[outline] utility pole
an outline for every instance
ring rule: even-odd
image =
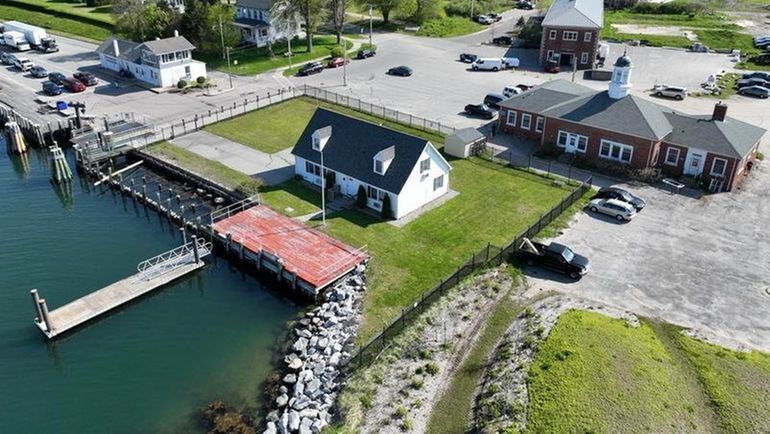
[[[472,21],[474,17],[475,0],[472,0],[471,3],[471,15],[470,17]]]
[[[226,58],[228,66],[229,83],[231,90],[233,87],[232,76],[232,72],[230,59],[230,55],[231,47],[226,47]]]
[[[344,38],[342,39],[343,45],[343,86],[347,87],[347,72],[346,72],[348,60],[347,57],[347,51],[346,42],[347,42]]]
[[[323,153],[323,149],[320,149],[321,171],[322,196],[322,225],[324,226],[326,225],[325,220],[325,188],[326,182],[325,177]]]
[[[373,9],[371,3],[369,6],[369,19],[370,23],[369,30],[369,49],[373,49],[372,37],[373,33],[373,16],[372,11]]]
[[[223,28],[222,17],[220,14],[218,18],[219,22],[219,26],[221,43],[222,50],[223,56],[223,61],[225,58],[225,48],[224,39]]]
[[[290,36],[291,37],[287,37],[288,48],[288,52],[289,68],[291,71],[292,67],[292,56],[291,41],[292,37]]]

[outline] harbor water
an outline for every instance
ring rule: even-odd
[[[272,367],[286,322],[296,317],[298,307],[252,276],[241,273],[222,258],[210,257],[207,267],[49,343],[33,324],[34,310],[29,291],[36,287],[50,310],[136,272],[137,263],[182,244],[180,232],[163,218],[107,188],[86,188],[77,176],[70,189],[58,189],[49,182],[50,169],[45,154],[33,151],[24,159],[0,154],[0,375],[0,433],[170,433],[203,431],[197,420],[197,409],[219,398],[234,406],[258,412],[264,380]],[[72,151],[67,150],[67,159],[74,170]]]

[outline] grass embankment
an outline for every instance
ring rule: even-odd
[[[83,19],[89,22],[93,21],[111,26],[114,24],[112,13],[112,5],[109,4],[101,6],[88,6],[84,3],[74,1],[60,0],[6,0],[3,2],[9,5],[22,6],[28,9],[44,10],[53,12],[58,15],[67,15]]]
[[[449,37],[459,36],[476,32],[484,29],[486,27],[472,21],[466,17],[450,16],[444,17],[428,20],[423,23],[416,34],[419,36],[444,38]]]
[[[250,47],[232,50],[230,56],[232,73],[239,75],[254,75],[278,68],[289,66],[288,46],[284,40],[272,45],[273,57],[269,52],[268,47]],[[315,36],[313,40],[313,48],[311,52],[307,52],[307,41],[304,39],[292,41],[292,64],[297,65],[312,60],[329,56],[332,49],[337,45],[335,36]],[[204,57],[200,60],[205,61],[210,69],[228,72],[228,62],[219,54]],[[352,42],[345,40],[347,49],[352,48]]]
[[[678,327],[642,320],[640,328],[632,328],[623,321],[586,311],[570,311],[561,316],[546,340],[540,347],[530,367],[528,421],[529,432],[726,432],[733,433],[770,431],[770,420],[766,417],[770,404],[766,398],[770,392],[770,356],[759,353],[738,353],[701,342],[680,334]]]
[[[0,16],[4,20],[14,20],[45,28],[53,32],[81,39],[97,41],[101,41],[110,37],[113,33],[111,25],[90,23],[84,22],[82,18],[72,15],[63,14],[55,11],[45,12],[38,11],[20,4],[18,6],[7,4],[0,5]]]

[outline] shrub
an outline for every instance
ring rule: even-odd
[[[389,194],[385,194],[385,195],[382,202],[382,207],[381,214],[383,219],[391,219],[392,217],[392,208],[391,204],[390,195]]]
[[[363,408],[366,409],[370,409],[372,406],[372,399],[371,395],[367,394],[360,397],[360,401]]]
[[[417,398],[413,403],[413,407],[417,408],[421,408],[423,403],[421,399]]]
[[[691,18],[698,14],[702,14],[708,12],[708,8],[704,4],[700,4],[696,2],[690,2],[686,0],[678,0],[673,2],[661,3],[654,3],[642,2],[638,3],[630,9],[634,12],[644,14],[662,14],[689,15]]]
[[[756,159],[760,161],[763,161],[765,157],[763,153],[761,152],[757,152],[756,155]]]
[[[422,388],[424,384],[424,380],[422,376],[417,375],[413,377],[412,378],[410,384],[411,388],[418,390]]]
[[[407,418],[402,421],[402,429],[405,431],[410,431],[412,428],[412,422],[411,420]]]
[[[205,83],[206,81],[206,77],[202,76],[198,76],[200,77],[197,77],[196,82],[200,85],[206,84]]]
[[[431,375],[437,375],[440,369],[439,366],[435,363],[432,362],[425,365],[425,372],[426,372]]]
[[[330,53],[331,57],[343,57],[345,53],[345,48],[342,46],[338,45],[332,48]]]
[[[187,81],[183,79],[180,79],[177,84],[177,88],[179,89],[183,89],[187,87],[188,85]]]
[[[522,15],[517,21],[515,25],[516,27],[521,28],[527,23]]]
[[[259,179],[252,179],[243,182],[236,187],[235,191],[245,196],[251,196],[257,194],[262,186],[262,181]]]
[[[394,413],[394,417],[401,419],[401,418],[405,417],[407,413],[407,409],[405,407],[401,406],[398,406]]]
[[[366,189],[362,186],[364,185],[360,185],[357,192],[356,202],[356,206],[359,208],[366,208],[368,199],[367,200],[367,196]]]
[[[542,34],[542,21],[540,20],[530,18],[521,29],[518,36],[523,42],[522,45],[525,48],[535,48],[540,46]]]

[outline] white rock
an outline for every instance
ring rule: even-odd
[[[318,348],[323,349],[327,347],[329,343],[329,339],[325,337],[318,339],[318,343],[317,344]]]
[[[316,419],[311,427],[313,434],[320,434],[322,430],[326,425],[325,421],[321,419]]]
[[[297,379],[297,378],[296,374],[291,373],[284,376],[283,381],[285,383],[291,384],[296,383]]]
[[[301,421],[299,429],[300,434],[310,434],[313,432],[311,431],[312,421],[308,418],[303,418]]]
[[[311,381],[306,384],[305,389],[305,393],[307,394],[311,394],[318,390],[320,386],[320,382],[317,378],[313,378]]]
[[[295,351],[299,352],[303,352],[307,346],[308,343],[308,339],[304,337],[300,337],[294,344],[292,348]]]
[[[303,418],[317,419],[318,417],[319,412],[317,409],[307,408],[299,412],[300,417]]]
[[[276,398],[276,404],[279,408],[282,407],[286,406],[289,401],[289,397],[286,394],[282,394]]]
[[[288,413],[284,412],[282,415],[281,419],[278,421],[277,426],[278,432],[281,434],[286,434],[288,431]]]
[[[288,412],[288,426],[287,426],[290,431],[296,431],[299,429],[300,423],[299,413],[294,410],[292,410]]]
[[[277,428],[275,423],[271,421],[267,423],[267,427],[263,434],[277,434]]]

